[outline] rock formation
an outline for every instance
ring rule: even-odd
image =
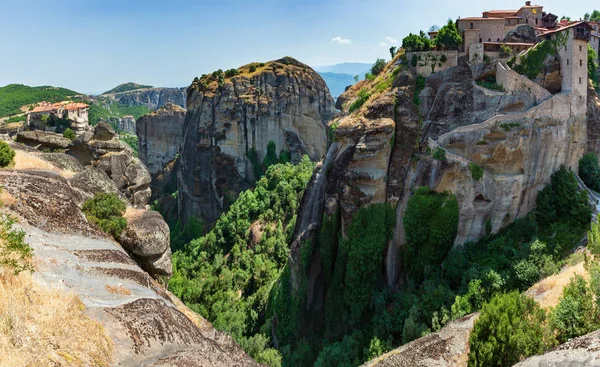
[[[142,117],[137,121],[136,132],[138,137],[139,155],[140,160],[145,164],[152,176],[152,183],[151,185],[154,198],[158,198],[162,193],[170,194],[177,190],[176,175],[174,168],[176,164],[175,160],[178,157],[186,111],[177,105],[168,102],[163,108]]]
[[[125,116],[119,120],[118,124],[118,128],[122,131],[129,134],[136,134],[136,121],[134,117],[132,116]]]
[[[130,106],[145,106],[151,110],[155,110],[164,106],[169,102],[184,107],[186,102],[186,92],[185,88],[144,88],[124,92],[105,94],[102,96],[119,103]]]
[[[291,58],[285,58],[264,64],[250,64],[237,69],[240,74],[230,77],[216,73],[211,76],[205,76],[192,84],[188,91],[187,105],[188,109],[183,129],[180,165],[178,176],[179,208],[180,218],[185,222],[191,216],[199,216],[208,224],[215,221],[223,210],[233,202],[241,191],[248,188],[254,180],[254,167],[263,161],[270,141],[275,142],[277,154],[282,150],[291,152],[292,161],[298,161],[304,153],[314,160],[320,160],[326,153],[326,124],[334,114],[334,102],[323,79],[309,67]]]
[[[523,217],[534,208],[537,194],[549,181],[552,174],[562,165],[577,170],[579,160],[589,144],[586,138],[589,130],[599,128],[587,126],[586,107],[575,94],[552,94],[526,78],[500,65],[497,70],[498,76],[507,75],[519,82],[506,84],[504,92],[491,91],[475,84],[474,80],[484,72],[462,58],[457,67],[433,74],[420,92],[416,89],[416,74],[399,57],[374,82],[359,82],[337,100],[343,112],[330,123],[335,127],[334,143],[329,149],[333,159],[313,177],[305,194],[296,228],[297,239],[292,247],[290,265],[299,272],[299,245],[313,233],[318,233],[324,213],[329,216],[339,213],[340,234],[344,237],[346,229],[359,209],[371,204],[386,203],[396,208],[396,226],[393,239],[388,245],[385,261],[388,284],[395,284],[401,272],[397,260],[400,249],[405,243],[403,221],[404,213],[408,200],[416,188],[426,186],[435,192],[455,194],[459,204],[459,225],[455,245],[477,240],[486,234],[486,226],[494,233],[518,218]],[[350,114],[349,107],[355,106],[360,93],[369,95],[366,102]],[[434,159],[431,153],[440,149],[446,154],[443,161]],[[316,190],[324,190],[325,194],[315,204],[311,198],[320,198],[312,194]],[[483,176],[474,179],[473,168],[483,168]],[[315,265],[307,276],[314,279],[320,270]],[[381,83],[388,83],[390,88],[377,88]],[[589,110],[592,119],[596,112]]]
[[[18,222],[17,228],[25,232],[25,240],[33,249],[36,267],[34,279],[45,287],[56,287],[72,293],[80,299],[87,315],[99,322],[114,345],[111,366],[257,366],[230,337],[212,328],[210,324],[190,310],[138,267],[121,247],[106,235],[90,225],[79,208],[82,200],[82,190],[91,195],[85,186],[71,187],[78,178],[66,179],[61,168],[50,170],[0,170],[0,184],[3,188],[3,211],[15,217]],[[156,242],[162,240],[152,233],[151,227],[159,226],[164,236],[164,225],[159,216],[142,225],[136,221],[143,217],[134,218],[133,233],[128,232],[127,237],[139,242],[133,245],[132,252],[139,253],[140,247],[148,247],[149,252],[158,253],[161,249],[155,246]],[[18,145],[12,145],[17,148],[28,149]],[[25,152],[33,155],[38,156],[36,152]],[[155,214],[145,212],[150,218]]]
[[[535,356],[527,359],[515,365],[515,367],[548,367],[571,366],[600,366],[600,329],[590,334],[573,339],[564,344],[560,345],[552,351],[540,356]]]

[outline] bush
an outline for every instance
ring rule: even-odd
[[[366,89],[363,88],[358,92],[357,97],[354,102],[350,105],[349,109],[349,113],[352,113],[357,110],[361,108],[364,103],[371,97],[371,93]]]
[[[504,44],[500,46],[500,50],[499,55],[500,57],[505,58],[509,57],[512,53],[512,52],[511,48]]]
[[[587,192],[583,191],[579,191],[579,187],[575,175],[563,166],[551,176],[551,184],[545,187],[538,195],[536,202],[536,219],[538,223],[543,226],[548,226],[553,223],[558,222],[570,223],[576,226],[584,227],[588,225],[591,219],[591,209],[589,205]]]
[[[253,65],[250,65],[249,70],[250,73],[252,73],[256,72],[257,69],[255,64],[251,64]]]
[[[483,168],[482,168],[476,164],[471,162],[468,166],[471,173],[472,178],[477,181],[479,181],[483,178],[484,174],[484,172]]]
[[[126,205],[122,202],[116,194],[99,193],[84,203],[82,209],[88,221],[96,225],[105,232],[112,235],[116,238],[120,236],[122,232],[126,227],[127,223],[123,215],[126,209]]]
[[[593,222],[591,225],[590,231],[588,233],[588,243],[587,247],[593,255],[600,256],[600,222]]]
[[[406,247],[405,266],[418,280],[422,278],[424,268],[428,265],[440,264],[452,247],[458,230],[459,209],[457,199],[452,195],[439,194],[432,192],[426,187],[422,187],[409,199],[403,221],[406,238]]]
[[[70,140],[73,140],[76,136],[74,132],[71,128],[67,128],[63,133],[63,137],[64,137]]]
[[[6,167],[12,164],[16,153],[15,152],[6,142],[2,141],[0,141],[0,167]]]
[[[433,152],[432,154],[433,158],[442,162],[446,160],[446,150],[440,147],[437,147]]]
[[[21,230],[15,230],[13,227],[15,219],[5,214],[0,214],[0,266],[7,267],[16,275],[23,271],[30,270],[34,270],[31,261],[33,254],[32,250],[24,240],[25,236],[25,232]]]
[[[564,288],[562,296],[558,304],[551,314],[551,323],[559,342],[564,343],[570,339],[590,333],[600,327],[600,313],[598,307],[594,303],[594,294],[584,278],[578,275],[570,281],[568,286]]]
[[[544,326],[546,314],[532,298],[526,297],[516,292],[494,296],[489,303],[485,304],[479,318],[475,323],[469,342],[470,350],[468,363],[469,367],[506,366],[511,366],[528,357],[546,351],[553,343],[553,339],[549,332]]]
[[[239,75],[239,71],[237,69],[233,68],[226,71],[225,72],[225,76],[226,78],[230,78],[234,76]]]
[[[530,79],[535,79],[542,71],[547,55],[556,55],[552,45],[549,41],[545,40],[537,45],[521,58],[521,63],[518,65],[514,65],[514,70],[521,74],[526,76]]]
[[[384,59],[378,58],[375,63],[372,67],[371,70],[371,74],[375,76],[379,75],[382,72],[386,65],[386,63]]]
[[[426,78],[420,75],[418,77],[417,75],[416,85],[413,97],[413,103],[416,105],[420,105],[421,102],[419,96],[420,94],[426,86]]]
[[[412,67],[416,67],[418,62],[418,59],[416,54],[413,54],[412,58],[411,59],[411,65]]]
[[[600,165],[598,161],[598,157],[594,151],[585,155],[580,159],[579,164],[579,175],[582,180],[586,185],[589,188],[596,191],[600,191]]]

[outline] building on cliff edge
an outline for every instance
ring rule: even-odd
[[[29,129],[34,130],[56,130],[56,126],[53,126],[53,123],[56,119],[67,120],[71,122],[71,128],[77,133],[89,129],[89,105],[84,103],[68,101],[63,101],[57,103],[41,102],[33,106],[26,113],[27,118],[26,122]]]

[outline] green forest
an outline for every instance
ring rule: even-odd
[[[0,117],[9,116],[22,113],[20,109],[22,106],[43,101],[53,102],[59,102],[65,100],[71,99],[71,97],[80,96],[81,94],[71,90],[63,88],[48,86],[33,87],[17,84],[11,84],[0,88]]]

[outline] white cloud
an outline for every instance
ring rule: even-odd
[[[331,41],[331,42],[335,42],[341,45],[349,45],[351,44],[351,40],[349,39],[345,39],[341,37],[334,37]]]
[[[388,47],[388,44],[385,42],[380,42],[379,45],[383,47]]]
[[[387,36],[386,38],[385,36],[385,40],[389,43],[393,45],[398,43],[399,42],[395,39],[391,37]]]

